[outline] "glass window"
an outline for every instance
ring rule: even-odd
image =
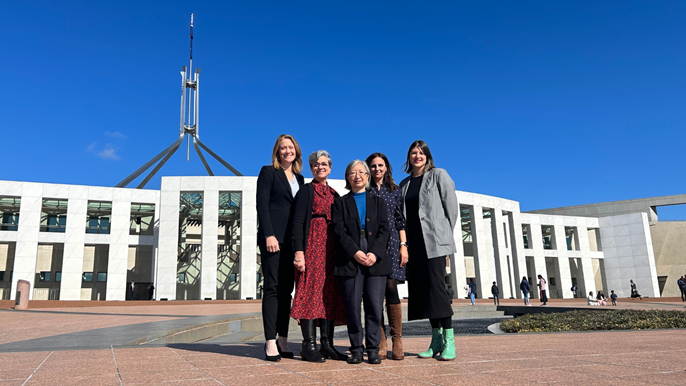
[[[68,200],[64,199],[52,199],[44,198],[42,202],[41,224],[40,231],[43,232],[51,232],[64,233],[66,228],[67,214],[67,208]]]
[[[529,249],[532,248],[529,243],[530,225],[528,224],[522,224],[523,243],[525,249]]]
[[[5,271],[0,271],[0,281],[4,281],[5,275]]]
[[[86,233],[97,234],[110,234],[110,217],[112,213],[112,203],[110,202],[89,201],[87,209],[87,218]]]
[[[21,199],[18,197],[0,197],[0,230],[11,231],[17,231],[18,227],[20,206]]]
[[[231,273],[233,274],[230,274],[230,279],[231,283],[235,283],[237,278],[237,275],[235,273]]]
[[[177,279],[179,283],[184,283],[185,281],[185,273],[178,273],[178,279]]]
[[[83,281],[86,282],[92,282],[93,280],[93,272],[84,272],[83,275]]]
[[[153,226],[155,210],[155,204],[135,203],[131,203],[130,226],[130,235],[154,235],[154,228]]]
[[[107,280],[107,273],[105,272],[98,272],[97,277],[97,281],[100,282],[106,282]]]
[[[55,282],[61,282],[61,271],[57,271],[56,273],[55,271]]]
[[[50,272],[48,271],[41,271],[39,275],[39,281],[42,282],[49,282],[50,280]]]

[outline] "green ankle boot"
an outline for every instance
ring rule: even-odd
[[[455,359],[454,329],[445,329],[442,336],[443,340],[442,345],[443,343],[443,348],[440,355],[439,360],[444,361],[450,361]]]
[[[428,350],[424,352],[418,354],[418,358],[432,358],[437,355],[441,353],[443,346],[443,341],[442,328],[432,328],[432,338],[430,346]],[[454,356],[454,346],[453,348],[453,358]]]

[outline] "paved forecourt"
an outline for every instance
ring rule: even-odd
[[[430,337],[404,337],[406,359],[402,361],[386,360],[379,366],[357,365],[331,361],[321,364],[302,362],[298,357],[274,363],[264,361],[262,340],[259,334],[238,335],[231,339],[209,339],[201,343],[129,346],[122,344],[138,334],[147,334],[156,329],[187,327],[199,322],[225,317],[259,314],[260,301],[234,302],[190,302],[178,303],[142,302],[124,303],[82,302],[86,307],[35,308],[28,311],[0,310],[3,328],[0,334],[0,385],[127,385],[132,384],[187,385],[272,385],[305,384],[354,385],[384,380],[399,385],[522,384],[554,383],[558,384],[639,385],[652,384],[681,385],[686,377],[686,333],[682,330],[628,331],[499,335],[464,335],[456,338],[458,358],[451,362],[417,358],[415,354],[427,348]],[[684,309],[683,304],[675,299],[649,299],[630,301],[624,299],[619,303],[626,308]],[[582,299],[550,302],[572,307],[583,306]],[[298,355],[300,349],[296,331],[289,348]],[[335,344],[344,350],[348,345],[347,339],[338,339]],[[503,300],[500,305],[518,305],[522,300]],[[51,302],[42,307],[60,306],[60,302]],[[479,305],[493,304],[487,300],[479,300]],[[464,305],[465,300],[457,300],[455,305]]]

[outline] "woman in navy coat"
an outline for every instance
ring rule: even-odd
[[[294,285],[294,274],[292,263],[294,256],[291,239],[292,208],[295,196],[305,179],[300,173],[302,169],[301,150],[296,140],[290,135],[282,134],[277,139],[273,148],[271,164],[262,167],[258,177],[256,202],[259,225],[258,230],[258,246],[260,250],[264,279],[262,308],[265,343],[265,356],[268,361],[279,361],[281,357],[292,358],[294,354],[288,350],[287,342],[291,296]],[[276,337],[277,333],[279,337],[277,346]]]
[[[365,162],[360,160],[353,160],[346,169],[346,188],[352,190],[347,195],[334,199],[333,216],[334,232],[340,245],[334,269],[334,275],[339,276],[346,314],[351,356],[347,363],[357,364],[362,362],[363,352],[366,348],[369,364],[380,364],[379,345],[381,337],[380,324],[387,277],[391,272],[393,266],[385,253],[390,233],[386,205],[383,199],[368,192],[370,172]],[[364,299],[366,337],[365,346],[362,343],[361,305]]]

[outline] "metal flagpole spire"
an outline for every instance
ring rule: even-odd
[[[190,37],[189,68],[183,67],[180,73],[182,79],[179,136],[177,140],[164,150],[133,173],[119,183],[115,187],[125,187],[156,163],[160,161],[136,188],[143,188],[180,147],[184,139],[187,138],[187,162],[190,158],[190,142],[193,141],[193,145],[206,170],[210,176],[215,176],[200,149],[204,150],[238,177],[243,175],[220,157],[199,140],[199,78],[200,68],[196,69],[195,73],[192,73],[193,58],[192,54],[193,44],[193,14],[191,14],[190,27]],[[189,103],[186,105],[186,98]]]

